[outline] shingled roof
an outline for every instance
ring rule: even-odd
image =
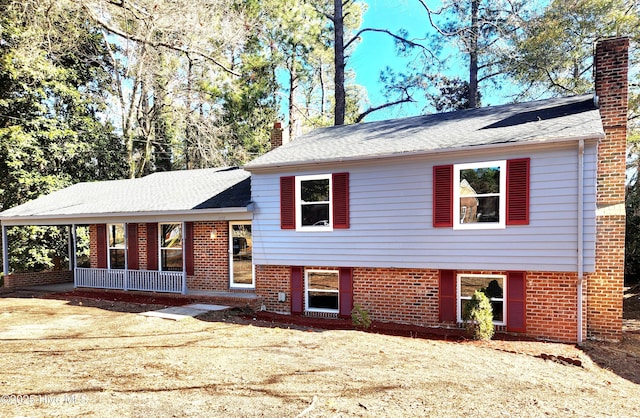
[[[0,213],[0,219],[4,224],[19,220],[40,221],[51,221],[57,219],[67,219],[95,217],[150,215],[165,213],[204,212],[222,212],[233,209],[246,209],[250,204],[250,173],[236,167],[230,167],[155,173],[142,178],[134,179],[79,183],[10,209]]]
[[[397,156],[405,154],[426,153],[480,146],[516,143],[540,142],[581,138],[602,138],[604,134],[599,113],[591,94],[564,98],[557,98],[521,103],[382,121],[317,129],[250,162],[244,167],[250,171],[263,168]]]

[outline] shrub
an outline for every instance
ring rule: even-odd
[[[364,309],[361,305],[355,304],[351,312],[351,316],[353,325],[358,328],[366,329],[370,328],[371,324],[371,320],[368,311]]]
[[[488,298],[483,292],[478,290],[473,295],[470,301],[466,304],[462,314],[462,319],[464,320],[467,331],[477,340],[490,340],[494,334],[493,315],[491,303]]]

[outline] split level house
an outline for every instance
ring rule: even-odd
[[[281,124],[274,125],[272,150],[242,168],[154,174],[141,179],[76,185],[1,213],[5,246],[8,227],[27,224],[90,225],[91,252],[90,267],[73,267],[76,286],[178,292],[214,291],[234,295],[244,291],[257,299],[259,308],[285,314],[347,318],[357,303],[376,320],[435,327],[458,327],[462,310],[476,289],[483,289],[491,300],[497,329],[549,340],[579,342],[587,338],[616,340],[621,338],[625,216],[624,199],[627,104],[628,39],[616,38],[597,43],[595,61],[595,94],[319,129],[283,145]],[[5,260],[5,281],[14,280]]]

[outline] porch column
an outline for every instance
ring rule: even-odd
[[[128,233],[128,223],[123,223],[124,233],[124,244],[125,242],[124,251],[125,264],[124,269],[124,290],[127,291],[129,290],[129,281],[128,258],[128,248],[129,244]]]
[[[76,225],[74,224],[70,226],[70,250],[72,253],[69,257],[69,265],[70,269],[73,273],[74,283],[74,288],[77,287],[75,267],[77,266],[77,238]]]
[[[4,225],[2,225],[2,237],[3,259],[3,269],[4,277],[6,278],[9,274],[9,253],[8,248],[7,227]]]
[[[186,259],[186,222],[183,221],[181,226],[182,234],[182,256],[183,266],[182,283],[182,287],[181,294],[187,294],[187,282]]]
[[[74,267],[74,261],[73,257],[74,249],[74,243],[73,226],[68,226],[68,267],[70,271],[73,271]]]

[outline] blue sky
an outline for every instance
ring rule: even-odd
[[[366,88],[370,104],[374,106],[382,104],[386,101],[381,91],[383,86],[379,79],[380,71],[388,65],[401,72],[407,66],[408,60],[397,57],[392,38],[386,34],[369,32],[362,35],[362,40],[348,61],[347,68],[356,72],[356,83]],[[362,27],[387,29],[396,34],[401,27],[408,30],[411,38],[423,38],[427,32],[434,30],[430,27],[426,12],[417,0],[365,0],[369,7],[364,16]],[[364,120],[369,121],[394,118],[422,114],[425,102],[403,104],[373,113]],[[488,90],[486,85],[483,91],[483,106],[503,104],[509,101],[508,95],[514,92],[515,87],[507,83],[502,83],[500,92]],[[466,65],[456,49],[452,47],[448,53],[449,59],[449,69],[446,73],[450,76],[458,76],[464,80],[468,78]],[[549,0],[535,0],[528,6],[541,9],[547,5]],[[438,6],[439,2],[429,1],[429,4]]]
[[[348,69],[355,71],[357,84],[364,86],[367,90],[370,103],[375,106],[386,102],[381,91],[382,85],[379,80],[380,73],[387,65],[401,72],[407,65],[408,59],[397,58],[393,39],[386,34],[369,32],[363,35],[362,40],[348,61]],[[427,16],[417,0],[368,0],[368,9],[364,16],[364,21],[362,27],[379,28],[387,29],[395,33],[401,28],[408,30],[411,37],[422,37],[429,30]],[[421,114],[424,103],[413,104],[409,103],[372,113],[365,121],[369,121]]]

